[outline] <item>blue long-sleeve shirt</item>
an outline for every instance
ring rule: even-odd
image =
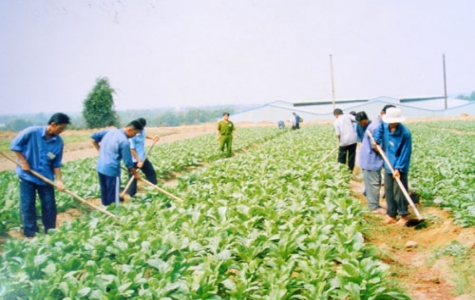
[[[128,138],[123,129],[109,129],[103,136],[100,142],[99,158],[97,164],[96,170],[100,173],[108,176],[115,177],[120,176],[120,161],[122,160],[128,169],[134,166],[132,159]],[[99,136],[104,133],[98,133]]]
[[[365,132],[370,124],[372,123],[372,121],[368,121],[367,125],[364,127],[359,124],[356,125],[357,141],[361,143],[363,140]]]
[[[395,132],[390,132],[388,123],[382,123],[374,137],[375,141],[379,144],[383,141],[383,150],[394,170],[398,170],[402,173],[409,173],[410,159],[412,152],[412,137],[408,128],[399,122]],[[387,173],[391,174],[390,169],[385,162],[385,169]]]
[[[107,129],[93,133],[90,137],[98,144],[101,143],[101,142],[103,138],[107,133],[108,132],[113,129]]]
[[[62,138],[58,135],[51,136],[50,139],[46,140],[46,126],[33,126],[27,128],[22,131],[12,140],[10,149],[13,151],[21,152],[24,157],[30,166],[31,169],[39,173],[54,182],[54,169],[62,166],[62,162],[64,143]],[[45,182],[29,172],[22,170],[20,166],[16,166],[16,172],[20,178],[41,185],[47,185]]]
[[[366,130],[362,139],[362,142],[360,150],[360,168],[365,170],[374,171],[380,171],[383,166],[384,161],[380,154],[374,151],[374,148],[371,140],[368,134],[369,131],[373,137],[378,130],[382,122],[379,116],[375,121],[371,122],[366,128]]]

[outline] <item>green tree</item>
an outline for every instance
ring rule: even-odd
[[[82,114],[88,128],[100,128],[110,126],[119,126],[119,119],[117,114],[114,109],[114,102],[113,97],[114,89],[111,88],[107,78],[98,78],[94,87],[87,97],[84,102]]]

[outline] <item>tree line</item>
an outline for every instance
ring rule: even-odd
[[[475,91],[471,91],[473,92],[469,95],[465,95],[461,94],[456,98],[459,99],[466,100],[475,101]]]
[[[67,113],[71,118],[71,124],[68,128],[75,129],[88,129],[101,128],[111,126],[122,127],[132,120],[142,117],[147,119],[147,126],[155,127],[164,126],[175,126],[215,122],[221,117],[223,112],[226,111],[232,114],[240,108],[240,106],[218,106],[203,108],[185,108],[179,111],[172,109],[137,110],[115,111],[113,95],[115,92],[111,86],[107,78],[98,78],[93,88],[86,98],[83,103],[83,111],[80,113]],[[45,113],[32,114],[15,116],[0,116],[0,130],[7,131],[20,131],[29,126],[46,125],[50,115]]]

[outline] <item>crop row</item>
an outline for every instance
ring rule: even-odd
[[[425,127],[430,128],[434,131],[435,130],[440,130],[444,131],[445,130],[451,132],[455,132],[466,133],[471,134],[475,132],[475,121],[459,120],[447,120],[449,121],[426,122],[418,122],[416,128]]]
[[[66,223],[55,232],[30,243],[18,240],[10,240],[0,261],[0,279],[4,288],[2,296],[11,298],[72,299],[127,299],[135,297],[146,299],[398,299],[409,298],[390,286],[387,266],[373,258],[361,234],[362,209],[360,203],[350,196],[348,171],[332,159],[320,161],[335,146],[335,138],[328,126],[305,128],[299,131],[286,133],[230,159],[216,161],[180,178],[179,183],[173,192],[186,200],[183,204],[146,194],[147,201],[135,202],[119,207],[120,221],[116,223],[95,212],[71,223]]]
[[[413,137],[413,156],[409,178],[412,185],[421,195],[426,200],[426,204],[435,204],[451,212],[457,223],[465,227],[475,227],[475,157],[474,153],[475,135],[460,134],[442,130],[435,130],[423,125],[416,124],[411,126]],[[468,122],[473,126],[475,122]]]
[[[201,163],[214,161],[222,157],[218,150],[218,144],[214,135],[205,135],[205,136],[188,140],[178,141],[173,143],[156,145],[149,155],[149,159],[153,163],[159,177],[168,177],[171,173],[181,171],[191,166],[197,166]],[[100,197],[100,192],[96,170],[96,157],[87,158],[65,163],[62,169],[63,180],[68,189],[81,197],[87,199]],[[10,171],[2,171],[0,175],[0,195],[4,195],[0,200],[0,235],[11,229],[20,225],[19,207],[19,187],[18,178]],[[237,131],[237,139],[232,147],[236,151],[241,151],[251,146],[273,138],[284,132],[273,128],[244,128]],[[77,201],[66,194],[58,192],[56,194],[58,212],[63,212],[70,208],[81,207]],[[128,175],[124,172],[122,179],[124,187]],[[40,215],[40,206],[37,206],[37,214]]]

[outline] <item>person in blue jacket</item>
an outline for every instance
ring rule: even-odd
[[[403,226],[409,219],[408,203],[402,191],[396,181],[398,177],[407,191],[408,187],[408,176],[410,165],[410,161],[412,150],[412,139],[410,130],[406,126],[402,124],[405,120],[400,109],[396,107],[391,107],[386,110],[386,114],[382,117],[383,123],[379,128],[374,137],[375,141],[374,145],[383,143],[383,150],[389,161],[394,171],[394,174],[385,162],[385,174],[384,179],[385,189],[385,193],[387,204],[387,217],[383,224],[397,223]],[[396,219],[399,214],[399,220]]]
[[[63,113],[56,113],[51,116],[47,126],[35,126],[29,127],[20,132],[11,142],[11,149],[18,159],[20,165],[16,167],[16,172],[20,179],[20,212],[21,220],[25,237],[34,238],[38,232],[36,208],[36,194],[37,192],[41,202],[42,219],[45,233],[50,229],[54,229],[56,225],[57,211],[55,199],[54,187],[31,173],[30,170],[35,171],[52,181],[56,178],[56,186],[61,190],[65,189],[61,176],[61,171],[64,143],[60,135],[70,123],[70,117]]]
[[[118,201],[119,197],[120,177],[121,170],[120,165],[121,159],[129,171],[133,174],[136,179],[140,179],[140,175],[135,168],[133,163],[129,140],[128,139],[133,137],[144,129],[142,125],[139,121],[134,120],[122,129],[107,129],[103,131],[95,133],[90,137],[95,141],[100,141],[99,156],[96,169],[98,173],[101,195],[101,203],[106,206]]]

